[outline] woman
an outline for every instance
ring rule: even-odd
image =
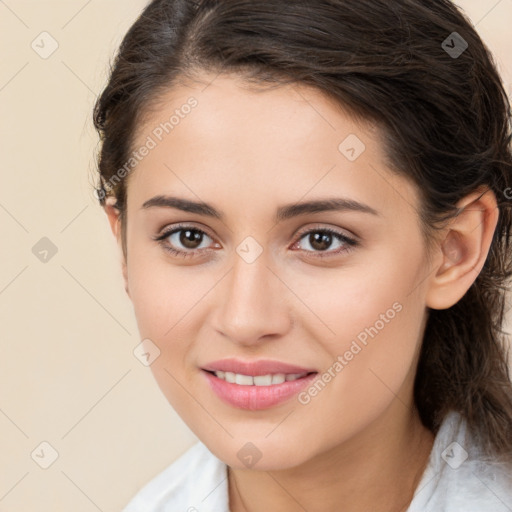
[[[153,0],[124,38],[107,85],[96,105],[95,123],[101,137],[99,198],[122,251],[124,284],[134,307],[142,342],[138,355],[150,367],[163,393],[200,441],[141,490],[125,511],[383,511],[512,511],[512,391],[505,350],[507,340],[504,326],[506,281],[512,274],[511,228],[512,160],[510,145],[510,111],[502,83],[487,49],[463,14],[448,0],[419,0],[217,1]]]

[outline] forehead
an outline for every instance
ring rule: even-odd
[[[161,97],[146,114],[137,134],[134,150],[150,143],[151,148],[130,175],[129,193],[140,205],[152,195],[178,192],[192,199],[203,196],[211,203],[215,197],[229,199],[229,193],[245,200],[245,207],[251,207],[250,198],[256,195],[279,202],[297,201],[302,197],[337,193],[381,208],[408,209],[417,204],[416,190],[412,183],[386,168],[386,158],[377,127],[369,123],[358,122],[332,100],[314,88],[295,84],[263,89],[250,87],[235,75],[205,76],[200,82],[191,82],[174,87]]]
[[[378,138],[378,131],[374,125],[368,122],[357,122],[345,112],[339,103],[328,97],[321,90],[302,84],[251,84],[236,74],[223,74],[218,76],[205,74],[195,81],[186,80],[173,87],[159,98],[145,114],[139,127],[138,139],[156,130],[156,137],[165,136],[171,132],[175,135],[190,133],[197,137],[201,145],[207,145],[212,141],[217,145],[217,134],[229,135],[232,143],[242,142],[249,136],[255,151],[267,149],[270,141],[282,146],[289,140],[297,139],[302,141],[306,138],[317,144],[320,137],[333,136],[335,141],[348,129]],[[158,133],[159,125],[164,129],[164,134]],[[333,142],[330,137],[326,144]],[[263,149],[259,143],[265,144]]]

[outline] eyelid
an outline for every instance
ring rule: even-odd
[[[214,235],[210,233],[209,228],[199,223],[199,228],[195,223],[185,222],[181,223],[180,222],[171,225],[167,225],[159,231],[159,233],[153,239],[164,238],[171,235],[174,232],[187,229],[196,230],[204,233],[210,237],[210,238],[215,239]]]
[[[188,229],[204,234],[212,240],[212,245],[219,245],[219,244],[214,236],[210,234],[208,229],[203,227],[198,227],[192,224],[186,223],[178,223],[162,229],[158,235],[151,237],[170,252],[179,253],[190,255],[194,255],[197,253],[203,253],[215,250],[214,247],[197,249],[190,249],[188,250],[171,248],[170,244],[166,243],[167,238],[177,232],[184,231]]]
[[[340,241],[343,247],[335,250],[330,249],[325,251],[314,251],[297,249],[298,251],[312,258],[335,258],[340,255],[344,255],[349,253],[360,245],[360,242],[358,237],[354,235],[347,235],[338,228],[329,227],[324,225],[317,225],[301,229],[295,236],[296,240],[291,247],[294,247],[299,244],[302,239],[312,233],[319,232],[329,233]]]
[[[343,238],[352,240],[355,242],[359,241],[356,235],[341,228],[332,226],[327,224],[313,224],[301,229],[297,232],[295,236],[300,238],[306,234],[311,233],[309,232],[324,231],[329,232],[337,235]]]
[[[213,236],[209,234],[208,229],[204,227],[200,228],[190,223],[178,223],[171,226],[167,226],[160,230],[158,234],[152,237],[164,250],[172,255],[171,256],[184,258],[204,255],[215,250],[214,248],[191,249],[189,250],[177,249],[173,247],[168,243],[166,241],[170,236],[177,232],[186,230],[187,229],[193,230],[201,233],[207,236],[213,240],[215,244],[219,244]]]
[[[342,249],[322,251],[315,251],[299,250],[300,252],[307,253],[319,258],[333,256],[340,254],[349,252],[360,244],[358,237],[352,234],[350,235],[343,233],[340,229],[324,225],[318,224],[300,229],[294,236],[294,240],[291,246],[295,246],[307,235],[313,232],[327,232],[338,238],[346,247]],[[216,238],[209,233],[206,227],[198,227],[190,223],[178,223],[162,229],[153,239],[162,245],[164,249],[175,255],[188,256],[193,256],[199,253],[209,252],[215,249],[210,248],[194,249],[187,250],[176,249],[165,244],[165,240],[173,234],[180,231],[188,229],[197,231],[204,234],[210,238],[216,243]]]

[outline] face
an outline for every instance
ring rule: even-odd
[[[388,170],[376,128],[357,123],[316,90],[300,86],[254,92],[233,76],[221,75],[207,87],[198,83],[174,88],[146,118],[134,146],[141,158],[129,176],[127,192],[127,285],[142,339],[155,358],[150,367],[160,388],[180,416],[213,453],[233,467],[244,468],[241,455],[256,448],[262,456],[257,468],[274,469],[296,466],[356,438],[395,406],[395,395],[410,403],[414,372],[425,321],[425,281],[428,271],[418,215],[419,199],[414,185]],[[209,373],[219,360],[219,367],[243,377]],[[275,366],[243,365],[270,360]],[[190,202],[208,204],[201,209]],[[236,359],[230,367],[225,359]]]

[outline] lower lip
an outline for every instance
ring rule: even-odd
[[[201,371],[206,377],[212,389],[222,400],[235,407],[248,410],[259,410],[266,409],[284,402],[301,391],[305,387],[310,384],[317,375],[317,372],[292,381],[286,381],[282,383],[269,386],[243,385],[228,382],[215,376],[215,375],[204,370]]]

